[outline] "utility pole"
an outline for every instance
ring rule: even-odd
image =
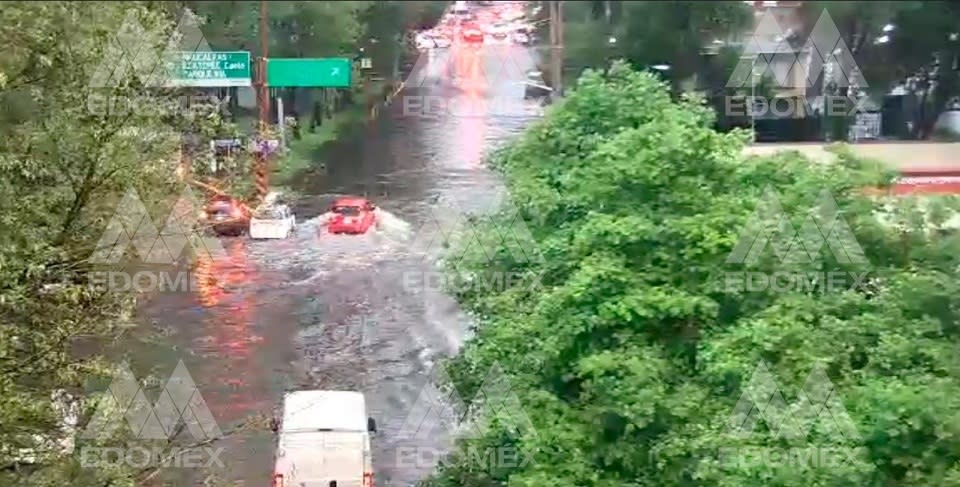
[[[563,92],[562,82],[563,50],[563,16],[562,1],[548,1],[549,12],[551,52],[550,58],[551,64],[551,77],[554,99],[559,98]]]
[[[270,111],[270,104],[269,91],[267,82],[268,36],[268,15],[267,4],[266,0],[260,0],[260,16],[259,23],[261,56],[258,62],[258,87],[259,129],[259,145],[256,149],[256,160],[255,175],[256,197],[259,202],[263,202],[268,191],[269,150],[268,135]]]

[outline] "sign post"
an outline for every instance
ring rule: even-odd
[[[178,53],[167,64],[169,78],[167,85],[173,87],[214,87],[251,86],[251,60],[250,53],[245,51],[222,52],[206,51],[183,51]]]
[[[281,151],[285,151],[287,147],[286,140],[286,125],[283,102],[283,97],[277,97],[277,113],[279,124],[279,140]]]

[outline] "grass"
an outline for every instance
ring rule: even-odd
[[[323,121],[323,124],[312,133],[301,124],[301,138],[295,141],[288,131],[288,151],[275,161],[271,179],[279,185],[287,185],[304,171],[313,167],[323,167],[326,162],[316,160],[318,151],[324,145],[335,141],[344,134],[349,133],[353,128],[367,120],[367,102],[363,93],[354,96],[355,104]],[[374,84],[371,93],[380,93],[383,89],[382,85]]]

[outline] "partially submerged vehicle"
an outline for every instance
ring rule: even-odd
[[[365,198],[351,197],[337,199],[331,207],[327,217],[327,231],[332,234],[363,234],[377,224],[377,217],[376,206]]]
[[[546,85],[541,71],[532,70],[526,73],[526,79],[524,82],[525,89],[524,94],[525,99],[542,99],[552,95],[552,88]]]
[[[211,198],[203,212],[203,216],[204,222],[215,234],[223,236],[238,236],[243,234],[248,229],[250,218],[250,212],[244,204],[235,198],[223,195],[218,195]]]
[[[255,239],[283,239],[288,237],[294,233],[296,229],[296,219],[290,208],[285,204],[265,204],[255,210],[250,220],[249,237]]]

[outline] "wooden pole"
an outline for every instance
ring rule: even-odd
[[[259,146],[256,153],[257,159],[255,173],[256,198],[259,202],[263,202],[268,192],[269,158],[267,141],[269,124],[270,108],[269,91],[267,83],[268,33],[268,15],[267,4],[265,0],[260,1],[260,17],[259,21],[261,56],[258,63],[258,82],[259,134]]]
[[[550,44],[551,45],[550,62],[552,92],[554,97],[559,97],[562,91],[562,21],[561,2],[557,1],[549,1]]]

